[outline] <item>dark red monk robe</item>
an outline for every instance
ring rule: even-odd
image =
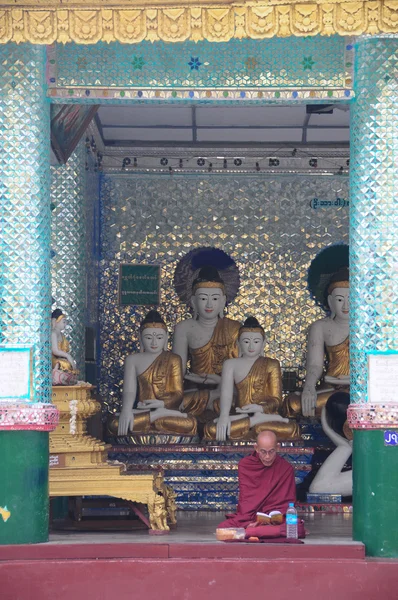
[[[226,521],[219,524],[217,528],[245,527],[250,523],[255,521],[257,512],[268,513],[273,510],[278,510],[284,515],[290,502],[295,502],[296,496],[294,469],[286,460],[277,455],[273,463],[269,468],[263,465],[256,452],[242,459],[238,466],[239,490],[239,500],[236,514],[229,516]]]

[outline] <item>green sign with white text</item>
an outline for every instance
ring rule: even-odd
[[[124,263],[120,265],[119,272],[119,305],[158,305],[160,302],[160,265],[137,265]]]

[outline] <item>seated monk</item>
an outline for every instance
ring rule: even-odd
[[[297,423],[281,416],[279,412],[282,406],[282,382],[280,366],[278,361],[261,355],[264,349],[265,341],[265,331],[254,317],[249,317],[239,331],[239,337],[238,341],[240,357],[227,360],[224,364],[222,372],[220,410],[220,417],[212,422],[206,424],[204,438],[208,440],[225,441],[227,437],[234,440],[254,440],[263,429],[274,431],[279,440],[293,439],[300,437],[300,430]],[[236,414],[231,414],[235,384],[237,392],[237,397],[235,403]]]
[[[272,511],[279,511],[285,515],[290,502],[296,502],[296,492],[294,470],[291,464],[277,454],[277,437],[273,431],[262,431],[257,438],[257,442],[254,447],[254,452],[240,461],[238,467],[239,489],[239,498],[237,512],[232,515],[227,515],[227,519],[218,525],[218,529],[229,528],[246,528],[246,537],[253,536],[263,537],[261,530],[271,529],[270,537],[277,537],[285,535],[285,525],[262,526],[257,523],[255,515],[259,512],[268,514]],[[303,537],[304,532],[301,522],[299,528],[299,537]]]
[[[142,352],[127,356],[125,361],[122,409],[118,424],[118,436],[127,435],[129,430],[133,433],[144,433],[153,432],[178,435],[196,435],[197,431],[196,419],[189,415],[182,413],[178,410],[183,397],[183,384],[181,360],[176,354],[167,351],[167,329],[165,323],[157,311],[150,311],[140,325],[140,339]],[[133,409],[138,389],[138,402],[137,407]],[[110,427],[116,427],[115,421]]]

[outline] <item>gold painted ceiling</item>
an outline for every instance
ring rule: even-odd
[[[0,0],[0,43],[15,42],[29,42],[37,44],[50,44],[55,41],[63,43],[72,41],[81,44],[94,44],[99,41],[129,43],[138,43],[144,40],[172,42],[207,40],[211,42],[224,42],[234,38],[263,39],[273,37],[327,35],[351,35],[386,33],[398,33],[398,0],[369,0],[353,2],[342,0],[307,2],[292,0],[263,0],[242,2],[203,0],[199,3],[192,0],[117,0],[113,2],[102,0]]]

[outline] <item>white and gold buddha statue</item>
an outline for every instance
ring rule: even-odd
[[[240,323],[223,316],[226,303],[226,294],[225,285],[216,268],[211,266],[204,266],[199,271],[192,285],[191,305],[193,309],[193,317],[180,322],[176,325],[174,334],[173,351],[181,357],[183,370],[186,380],[198,385],[196,389],[185,391],[181,410],[196,416],[202,415],[206,409],[212,410],[214,402],[220,395],[221,373],[225,360],[238,356],[237,340],[240,327]],[[187,365],[190,359],[190,373],[187,373]]]
[[[77,383],[78,370],[76,370],[76,364],[70,353],[70,345],[63,332],[66,326],[66,317],[62,310],[56,308],[51,315],[51,330],[52,368],[52,381],[53,385],[73,385]]]
[[[287,400],[285,412],[287,416],[296,416],[301,413],[305,416],[315,416],[320,417],[322,410],[331,394],[337,391],[349,391],[350,368],[349,361],[349,273],[348,268],[342,268],[330,277],[326,287],[327,301],[330,311],[330,316],[316,321],[310,327],[308,337],[306,367],[306,376],[302,394],[290,394]],[[326,373],[324,374],[325,357],[327,362]],[[322,384],[317,385],[320,379]]]
[[[211,423],[207,423],[205,427],[205,439],[210,440],[224,441],[228,438],[232,440],[248,440],[255,439],[260,432],[266,429],[274,431],[279,440],[295,439],[300,437],[300,431],[297,423],[281,416],[280,412],[282,405],[282,381],[280,365],[277,360],[263,356],[265,341],[265,333],[255,317],[249,317],[239,331],[239,357],[226,360],[223,365],[221,383],[220,416]],[[234,415],[232,410],[234,392],[234,385],[237,391]]]
[[[177,354],[167,351],[168,334],[165,322],[157,311],[150,311],[143,320],[140,327],[140,338],[141,352],[129,355],[125,358],[122,404],[122,408],[118,424],[118,435],[123,436],[132,433],[147,433],[154,432],[166,434],[176,434],[194,436],[197,431],[196,419],[190,415],[180,412],[179,408],[183,398],[183,382],[181,358]],[[135,407],[136,397],[139,401]]]

